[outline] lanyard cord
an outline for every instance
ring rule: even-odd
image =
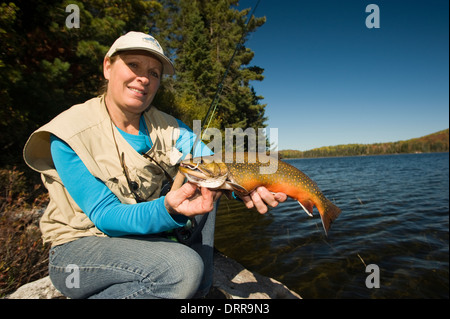
[[[106,109],[110,119],[112,135],[115,146],[120,163],[130,191],[135,199],[137,203],[144,202],[148,200],[143,198],[137,193],[138,188],[139,188],[138,184],[134,181],[132,181],[129,175],[127,167],[125,164],[125,156],[124,152],[120,153],[118,145],[115,137],[114,126],[115,126],[112,120],[105,102]],[[163,172],[165,176],[168,181],[167,185],[163,185],[162,188],[166,186],[170,187],[173,183],[173,178],[153,157],[145,153],[141,155],[147,159],[155,163]],[[150,135],[148,131],[147,127],[145,127],[147,135],[150,139]]]

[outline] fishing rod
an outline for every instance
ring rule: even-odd
[[[203,138],[201,137],[204,132],[208,129],[216,111],[220,98],[223,89],[223,85],[226,78],[230,69],[236,54],[241,48],[243,44],[242,42],[247,32],[250,21],[256,10],[259,4],[260,0],[258,0],[255,6],[248,17],[243,31],[241,37],[237,43],[233,53],[229,61],[226,69],[223,75],[221,80],[218,85],[216,92],[208,110],[202,122],[202,126],[200,132],[195,141],[192,147],[191,152],[192,156],[194,156],[194,151],[196,146]],[[209,120],[206,126],[204,126],[209,117]]]
[[[193,158],[196,145],[202,140],[202,135],[208,129],[216,111],[220,98],[223,89],[223,85],[226,78],[230,69],[234,59],[237,53],[241,48],[243,44],[243,40],[248,30],[248,27],[252,17],[254,14],[261,0],[258,0],[247,19],[241,37],[237,43],[233,53],[227,65],[227,67],[223,75],[221,80],[218,85],[216,92],[213,99],[203,120],[199,135],[197,135],[190,152]],[[175,190],[181,187],[184,181],[184,176],[178,172],[175,178],[171,189]],[[205,124],[208,120],[208,122],[205,128]]]
[[[242,45],[242,42],[247,32],[250,21],[255,12],[260,0],[258,0],[247,19],[243,32],[228,63],[227,67],[218,86],[214,97],[206,114],[204,120],[203,118],[201,129],[199,135],[198,134],[190,151],[193,158],[195,149],[195,148],[202,138],[201,137],[203,133],[209,128],[211,121],[216,111],[223,88],[223,84],[228,74],[236,54]],[[177,240],[181,243],[190,246],[200,234],[208,218],[209,213],[201,216],[196,217],[190,219],[191,224],[189,226],[180,228],[174,230],[174,234]],[[174,180],[171,190],[175,190],[181,187],[184,181],[184,175],[178,172]],[[205,124],[209,117],[209,120],[205,128]]]

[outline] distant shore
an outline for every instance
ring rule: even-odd
[[[355,156],[381,155],[402,154],[427,153],[449,152],[449,129],[448,129],[417,138],[401,141],[384,143],[364,144],[350,144],[331,146],[327,146],[305,151],[293,150],[283,150],[279,151],[280,157],[284,159],[293,158],[309,158],[332,157]]]
[[[406,155],[423,154],[444,153],[449,153],[449,151],[446,151],[442,152],[425,152],[405,153],[398,153],[378,154],[372,154],[366,155],[368,154],[356,155],[342,155],[330,156],[310,157],[286,157],[280,156],[280,159],[290,160],[303,159],[311,159],[332,158],[353,157],[375,156],[380,156],[401,155]]]

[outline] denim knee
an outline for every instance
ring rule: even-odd
[[[49,271],[51,280],[58,289],[70,298],[156,298],[179,299],[190,298],[195,295],[201,283],[205,267],[201,256],[195,251],[187,246],[169,241],[157,239],[152,241],[123,238],[91,238],[87,237],[52,248],[50,255]],[[67,272],[70,264],[76,265],[78,282],[77,288],[69,282],[72,274]]]
[[[166,293],[166,297],[172,299],[182,299],[191,298],[197,291],[202,280],[204,269],[204,264],[202,258],[193,250],[185,246],[182,247],[186,250],[177,258],[172,260],[168,259],[167,262],[167,268],[164,276],[166,279],[159,282],[167,284],[166,289],[169,289]]]

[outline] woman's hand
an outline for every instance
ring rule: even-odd
[[[241,197],[247,208],[252,209],[250,208],[254,208],[261,214],[265,214],[268,210],[268,206],[272,207],[276,207],[281,202],[286,201],[287,195],[283,193],[273,193],[269,191],[263,186],[257,188],[248,195]]]
[[[221,196],[222,192],[220,191],[215,191],[202,187],[200,189],[200,194],[198,194],[198,187],[194,184],[187,182],[183,186],[176,190],[171,191],[166,195],[164,203],[166,208],[170,214],[181,214],[190,217],[207,213],[213,210],[215,200],[216,201]]]
[[[214,202],[222,195],[222,191],[215,191],[203,187],[199,188],[194,184],[188,182],[178,189],[170,192],[166,195],[164,204],[169,213],[174,214],[181,214],[190,217],[210,212],[213,208]],[[264,187],[259,187],[247,195],[241,197],[247,208],[255,208],[259,213],[263,214],[268,211],[268,206],[275,207],[281,202],[286,201],[287,195],[283,193],[273,193],[269,191]],[[200,193],[199,195],[198,189],[200,189]]]

